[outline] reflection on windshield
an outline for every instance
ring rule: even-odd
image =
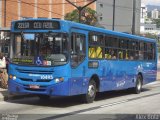
[[[57,33],[36,33],[35,36],[35,40],[31,39],[26,39],[28,38],[23,36],[27,34],[22,33],[24,34],[19,34],[15,35],[15,43],[13,48],[14,54],[13,56],[15,56],[12,61],[13,62],[19,64],[23,64],[48,65],[48,66],[53,65],[61,65],[65,64],[67,60],[68,50],[68,40],[67,34]],[[37,59],[39,60],[41,64],[37,64]],[[33,34],[34,33],[30,34],[33,35]]]

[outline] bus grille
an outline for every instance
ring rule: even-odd
[[[53,80],[51,79],[38,79],[36,80],[24,78],[20,78],[21,81],[32,82],[49,82]]]
[[[28,70],[20,69],[16,69],[19,73],[23,73],[32,74],[53,74],[54,71],[50,70],[51,71],[39,70]]]
[[[44,89],[37,89],[25,88],[26,90],[31,91],[40,91],[41,92],[46,90]]]

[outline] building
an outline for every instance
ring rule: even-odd
[[[17,20],[29,17],[39,18],[37,17],[57,18],[64,19],[65,14],[75,9],[75,7],[71,5],[65,0],[14,0],[1,0],[0,3],[0,9],[1,7],[0,14],[0,27],[10,27],[10,24],[12,20]],[[97,11],[97,13],[99,20],[99,25],[108,29],[112,30],[113,26],[113,20],[114,19],[115,26],[114,24],[114,30],[122,32],[132,33],[133,17],[133,1],[136,1],[136,6],[135,23],[136,33],[139,33],[139,29],[140,23],[139,18],[140,20],[140,8],[141,0],[102,0],[97,0],[97,1],[90,5],[91,8]],[[70,0],[70,1],[78,6],[83,6],[90,2],[92,0]],[[114,1],[115,1],[115,17],[113,19],[113,7]]]
[[[146,18],[147,20],[147,13],[148,15],[147,10],[147,9],[146,5],[142,3],[141,6],[141,16],[140,21],[141,23],[145,23]]]
[[[159,11],[156,9],[155,9],[151,11],[151,18],[154,19],[158,19],[159,17]]]
[[[140,33],[143,34],[149,33],[152,34],[159,35],[160,34],[160,30],[157,28],[156,24],[154,24],[152,23],[152,19],[148,18],[147,13],[148,13],[147,8],[144,4],[141,4],[141,18],[140,23],[141,21],[140,25],[141,23],[140,29]],[[155,9],[154,11],[156,11],[155,13],[157,14],[157,10]],[[157,16],[158,15],[153,15],[153,16]],[[151,12],[154,13],[153,11]]]
[[[112,30],[114,26],[114,30],[117,31],[129,33],[132,33],[133,17],[133,2],[136,2],[135,9],[135,33],[139,34],[140,30],[140,14],[141,0],[115,0],[115,5],[114,2],[114,0],[97,0],[96,4],[96,8],[99,18],[99,24],[103,26],[108,29]],[[114,9],[114,4],[115,6],[115,11],[114,13],[113,7]],[[114,21],[114,25],[113,27],[113,23]],[[115,13],[115,15],[113,14]]]
[[[17,20],[29,17],[36,18],[40,17],[51,18],[58,18],[63,19],[66,13],[71,12],[71,11],[76,8],[74,7],[67,2],[68,1],[62,0],[0,0],[0,9],[1,7],[0,14],[0,27],[10,27],[10,24],[12,20]],[[69,0],[71,1],[77,5],[79,6],[83,6],[89,2],[89,0]],[[95,4],[93,4],[89,6],[93,9],[95,9]]]
[[[10,37],[10,28],[0,28],[0,52],[4,53],[5,56],[8,56],[9,49]]]

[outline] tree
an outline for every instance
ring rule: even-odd
[[[153,19],[153,23],[157,25],[157,28],[160,28],[160,19]]]
[[[148,38],[155,39],[157,40],[158,38],[158,36],[154,34],[148,33],[143,34],[145,35],[141,35]]]
[[[97,24],[98,20],[96,11],[88,7],[87,7],[83,9],[81,13],[81,23],[94,26]],[[64,18],[66,20],[74,21],[75,22],[79,22],[79,13],[77,9],[76,9],[71,12],[66,14]]]

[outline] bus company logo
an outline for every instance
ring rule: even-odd
[[[115,84],[117,85],[115,86],[120,87],[124,86],[126,82],[123,80],[124,81],[120,81]]]

